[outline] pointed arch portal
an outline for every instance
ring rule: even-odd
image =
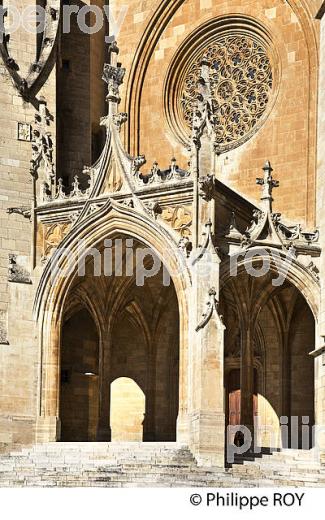
[[[179,401],[179,317],[178,302],[173,282],[169,278],[165,280],[163,264],[155,266],[151,255],[141,242],[126,236],[115,236],[109,254],[103,243],[97,248],[102,258],[109,258],[110,266],[105,265],[101,274],[96,271],[97,257],[91,254],[87,258],[83,275],[75,277],[66,296],[61,325],[59,415],[61,427],[60,441],[109,441],[113,440],[134,441],[175,441]],[[154,269],[154,274],[143,280],[137,265],[140,250],[149,255],[143,261],[146,271]],[[107,267],[112,267],[112,272],[104,274]]]
[[[258,445],[262,447],[281,448],[310,449],[313,445],[313,427],[315,423],[314,388],[314,361],[310,353],[315,349],[315,318],[305,298],[297,288],[287,280],[281,287],[274,287],[272,283],[273,273],[257,278],[252,277],[242,271],[237,277],[231,278],[224,284],[221,297],[222,313],[225,319],[226,330],[225,337],[225,380],[226,426],[243,425],[254,429]],[[228,442],[233,442],[233,430],[228,438]]]

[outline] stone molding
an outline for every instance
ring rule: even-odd
[[[19,69],[19,65],[11,54],[9,42],[10,36],[4,32],[0,47],[0,53],[9,74],[16,88],[22,97],[27,101],[33,100],[46,80],[54,65],[56,56],[55,51],[58,38],[62,4],[61,0],[48,0],[46,4],[46,14],[45,29],[42,36],[42,41],[38,60],[31,63],[30,72],[25,78],[21,76]]]

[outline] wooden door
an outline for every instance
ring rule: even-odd
[[[234,369],[229,373],[228,380],[228,406],[229,410],[228,415],[228,424],[233,426],[240,425],[240,401],[241,397],[240,384],[240,369]]]
[[[240,407],[241,391],[239,390],[235,390],[229,393],[229,425],[235,426],[236,425],[240,425]]]
[[[228,376],[228,424],[232,426],[240,425],[241,409],[240,411],[241,401],[240,378],[240,369],[232,369]],[[254,384],[253,407],[253,412],[254,416],[258,416],[258,404],[257,375],[257,371],[258,370],[254,369]]]

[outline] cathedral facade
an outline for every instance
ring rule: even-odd
[[[33,0],[3,1],[0,71],[0,206],[1,210],[0,321],[0,442],[3,453],[43,443],[178,443],[188,447],[198,465],[224,468],[229,462],[229,448],[240,453],[260,449],[315,451],[325,462],[325,290],[324,286],[325,194],[325,3],[319,0],[219,0],[153,0],[61,2],[57,0],[37,1],[43,15],[43,31],[27,31],[23,23],[13,28],[12,4],[21,11],[36,4]],[[83,32],[80,21],[97,30]],[[75,7],[67,23],[67,8]]]

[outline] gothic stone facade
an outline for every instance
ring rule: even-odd
[[[37,37],[22,30],[4,36],[1,47],[0,119],[1,231],[0,300],[0,441],[3,450],[48,441],[108,441],[112,440],[179,441],[189,446],[199,463],[224,466],[226,426],[240,424],[254,430],[254,417],[259,419],[258,445],[283,448],[284,440],[280,430],[281,417],[297,423],[298,439],[288,438],[289,447],[310,448],[315,441],[303,439],[301,427],[325,424],[325,351],[324,234],[325,38],[324,5],[321,1],[245,0],[131,0],[116,42],[104,46],[106,28],[90,36],[82,33],[73,17],[69,34],[61,33],[61,1],[46,1],[46,30]],[[135,268],[125,272],[140,259],[148,271],[156,260],[143,255],[149,247],[162,265],[141,284]],[[113,270],[96,273],[97,253],[112,260]],[[109,5],[118,13],[123,2],[112,0]],[[80,273],[80,246],[85,255],[84,270]]]

